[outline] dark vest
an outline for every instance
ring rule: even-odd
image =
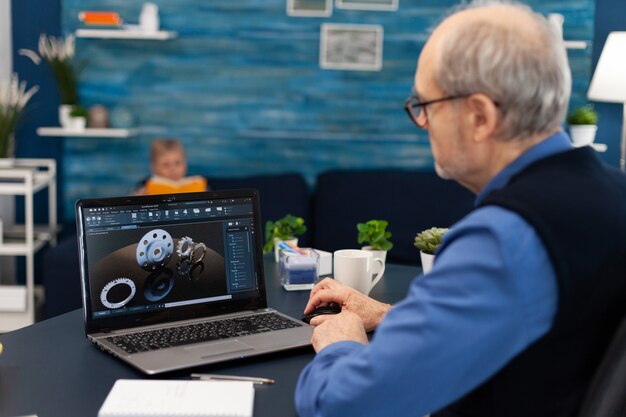
[[[556,316],[552,327],[547,334],[528,347],[483,384],[432,417],[572,417],[576,415],[592,377],[609,342],[621,319],[626,313],[626,176],[614,169],[603,165],[591,149],[586,147],[555,155],[532,164],[511,179],[507,186],[488,195],[481,206],[498,205],[515,212],[533,226],[546,248],[556,273],[558,288],[558,303]]]

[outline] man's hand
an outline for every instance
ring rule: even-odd
[[[334,315],[317,316],[311,322],[315,327],[311,341],[316,352],[333,343],[341,341],[354,341],[365,344],[369,342],[368,341],[362,321],[358,315],[349,311],[342,311],[340,314]]]
[[[377,301],[333,279],[327,278],[317,284],[311,291],[310,298],[304,311],[304,314],[308,314],[313,311],[316,307],[330,303],[336,303],[342,307],[342,312],[346,311],[354,313],[360,318],[364,327],[367,332],[372,331],[377,327],[391,306]],[[310,322],[313,326],[317,325],[322,322],[314,319]]]

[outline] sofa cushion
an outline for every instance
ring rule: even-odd
[[[312,229],[311,202],[309,189],[302,175],[292,173],[235,178],[208,178],[208,183],[212,190],[252,188],[257,189],[260,197],[261,219],[264,233],[265,223],[269,220],[274,221],[288,214],[302,217],[308,227]],[[299,246],[311,246],[311,232],[307,231],[299,240]]]
[[[390,240],[395,245],[387,255],[389,261],[403,263],[419,263],[419,252],[413,245],[415,235],[422,230],[432,227],[449,227],[473,209],[474,194],[452,181],[441,180],[434,172],[426,172],[391,170],[342,170],[323,173],[318,177],[315,196],[314,215],[315,233],[313,237],[317,248],[329,251],[347,248],[358,248],[356,223],[377,219],[383,219],[389,222],[388,230],[392,232]]]

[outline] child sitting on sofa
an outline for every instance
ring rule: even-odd
[[[155,139],[151,145],[151,169],[152,175],[137,192],[137,194],[162,194],[205,191],[209,188],[206,179],[201,176],[186,176],[187,172],[187,165],[185,153],[182,143],[177,139],[164,139]]]

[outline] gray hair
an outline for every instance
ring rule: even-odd
[[[566,112],[571,91],[571,74],[563,41],[556,29],[541,15],[533,12],[528,6],[509,2],[479,1],[463,7],[464,9],[497,5],[506,5],[527,13],[535,23],[537,34],[529,39],[524,36],[524,31],[491,21],[474,19],[451,30],[443,39],[435,68],[435,79],[437,84],[446,94],[453,95],[485,94],[498,103],[502,118],[502,140],[527,137],[532,135],[550,132],[559,128]]]

